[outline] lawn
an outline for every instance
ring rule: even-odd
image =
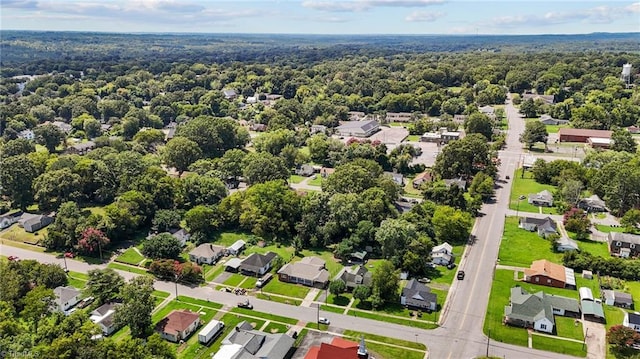
[[[107,265],[108,268],[125,271],[137,274],[144,275],[150,275],[146,270],[131,266],[112,262]]]
[[[381,336],[373,334],[357,332],[352,330],[345,330],[343,333],[344,336],[359,340],[363,335],[366,340],[370,340],[382,343],[390,344],[424,351],[427,349],[425,345],[420,343],[415,343],[414,341],[404,340],[386,337]]]
[[[568,338],[579,340],[583,340],[584,336],[583,327],[581,322],[577,321],[573,318],[557,316],[555,318],[557,334],[558,336]]]
[[[546,129],[549,134],[554,133],[558,133],[560,128],[565,128],[570,127],[567,125],[546,125]]]
[[[616,232],[624,232],[625,228],[623,227],[614,227],[606,225],[596,224],[596,229],[601,232],[605,233]]]
[[[277,294],[290,297],[304,299],[310,290],[310,288],[299,285],[282,282],[278,279],[274,278],[265,286],[262,289],[263,292]]]
[[[433,283],[437,283],[446,284],[450,285],[453,281],[454,276],[457,272],[457,266],[452,269],[447,269],[446,266],[436,266],[435,270],[438,273],[434,273],[429,276]],[[465,246],[463,245],[455,245],[452,250],[455,257],[455,264],[458,265],[463,255]]]
[[[212,302],[205,300],[178,295],[179,302],[191,304],[218,310],[222,308],[222,305],[218,303]],[[165,292],[158,292],[160,293],[164,293],[166,294],[165,298],[168,297],[169,293]],[[154,291],[154,295],[157,295],[155,294],[158,291]]]
[[[268,294],[264,294],[259,292],[256,294],[256,298],[266,300],[287,304],[298,306],[302,303],[302,300],[288,298],[284,297],[276,296],[272,296]]]
[[[237,313],[241,315],[246,315],[263,319],[275,322],[294,325],[299,321],[296,319],[275,315],[273,314],[256,311],[249,309],[235,307],[231,309],[231,313]]]
[[[342,270],[343,266],[338,259],[334,258],[333,253],[325,249],[307,249],[300,251],[301,257],[294,257],[291,262],[295,262],[305,257],[314,256],[322,258],[326,263],[326,268],[330,274],[330,278],[333,278]]]
[[[406,123],[400,122],[392,122],[388,123],[388,126],[393,127],[405,127],[406,125]]]
[[[302,182],[306,177],[298,175],[291,175],[289,179],[289,183],[297,184],[298,183]]]
[[[411,327],[415,327],[425,329],[434,329],[438,327],[438,325],[432,323],[426,322],[424,318],[432,319],[428,314],[423,314],[423,320],[411,319],[407,314],[407,319],[392,317],[385,315],[381,315],[374,312],[357,310],[349,310],[348,315],[359,317],[366,318],[374,320],[402,325]]]
[[[16,224],[12,226],[2,234],[2,237],[10,240],[35,245],[39,244],[42,239],[46,236],[47,232],[47,227],[33,233],[29,233],[27,232]]]
[[[88,279],[88,275],[84,273],[69,271],[68,274],[68,285],[69,285],[80,290],[84,289],[85,286]]]
[[[343,314],[345,309],[346,308],[326,305],[321,305],[320,310],[329,312]]]
[[[405,140],[408,142],[419,142],[421,136],[419,135],[408,135]]]
[[[241,231],[224,231],[220,232],[213,233],[213,243],[224,246],[230,246],[238,240],[242,240],[247,241],[248,238],[254,236],[250,233]]]
[[[152,322],[156,323],[162,319],[174,310],[185,309],[195,312],[199,312],[201,307],[200,305],[194,305],[189,303],[178,301],[174,299],[166,305],[152,315]],[[215,310],[211,309],[211,314],[215,313]]]
[[[245,279],[240,285],[241,288],[250,289],[254,289],[256,285],[258,278],[254,277],[245,277]]]
[[[225,280],[223,284],[234,287],[237,287],[246,277],[246,276],[238,274],[231,274],[231,276],[226,280]]]
[[[312,186],[316,186],[320,187],[323,181],[323,177],[318,175],[315,175],[315,178],[310,179],[307,183],[308,185]]]
[[[325,301],[329,304],[337,305],[339,306],[343,306],[343,307],[348,305],[352,297],[351,293],[344,293],[338,296],[337,296],[333,294],[329,294],[327,300]],[[319,295],[320,295],[324,293],[320,292]]]
[[[507,265],[525,267],[529,267],[534,260],[545,259],[555,263],[562,263],[562,253],[553,253],[551,250],[551,243],[547,240],[538,236],[537,232],[531,232],[518,227],[518,217],[506,217],[503,238],[501,244],[498,258],[501,265]]]
[[[273,252],[277,254],[281,257],[286,261],[290,260],[294,256],[294,251],[293,247],[273,244],[262,247],[257,245],[249,246],[244,252],[244,256],[248,256],[253,253],[257,253],[264,254],[268,252]]]
[[[634,308],[640,308],[640,282],[634,281],[625,281],[625,289],[624,291],[629,293],[633,295],[632,296],[634,301]]]
[[[138,264],[144,260],[145,260],[145,257],[139,253],[137,251],[135,248],[129,248],[114,260],[116,260],[116,261],[137,266]]]
[[[264,332],[271,333],[286,333],[289,327],[288,325],[277,323],[270,322],[263,330]]]
[[[212,266],[208,265],[203,265],[203,272],[205,273],[204,277],[206,282],[212,281],[219,275],[224,271],[224,267],[221,265]]]
[[[578,357],[586,357],[587,354],[586,349],[587,348],[583,349],[583,344],[581,343],[573,342],[552,338],[535,335],[533,335],[532,341],[532,345],[534,349],[549,351],[563,354],[572,355]]]
[[[578,245],[581,251],[590,253],[595,256],[601,256],[599,257],[609,258],[609,252],[608,247],[606,242],[602,242],[586,240],[577,240]]]
[[[555,187],[551,185],[547,185],[538,183],[534,180],[531,171],[525,171],[524,178],[521,178],[522,174],[522,169],[518,169],[512,176],[512,188],[510,196],[510,201],[509,208],[513,210],[517,210],[520,212],[530,212],[539,213],[539,208],[528,203],[528,195],[540,192],[544,190],[548,190],[553,193]],[[557,214],[553,206],[552,208],[545,208],[545,213]],[[524,200],[518,200],[519,196],[524,196]]]

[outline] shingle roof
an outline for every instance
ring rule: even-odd
[[[329,281],[329,272],[324,268],[325,264],[325,261],[318,257],[304,257],[301,261],[293,263],[286,263],[278,272],[278,274],[284,274],[298,278],[315,282],[319,282],[323,283]]]
[[[612,232],[609,233],[609,238],[610,242],[620,241],[621,242],[635,244],[637,245],[640,244],[640,235],[636,235],[628,233]]]
[[[601,303],[597,303],[593,301],[586,300],[582,300],[581,302],[582,310],[583,314],[586,315],[596,316],[597,317],[604,318],[604,311]]]
[[[336,127],[336,131],[347,130],[360,130],[365,133],[369,131],[379,125],[376,120],[366,120],[362,121],[349,121],[343,122],[341,126]]]
[[[253,253],[242,261],[242,266],[248,266],[260,268],[264,267],[270,263],[277,255],[276,253],[272,252],[268,252],[265,254]]]
[[[610,138],[612,134],[612,131],[604,130],[584,129],[568,128],[560,128],[558,134],[560,136],[564,135],[575,136],[598,137],[601,138]]]
[[[60,303],[65,303],[77,296],[81,294],[81,292],[75,288],[70,286],[60,286],[54,289],[54,293],[56,297]]]
[[[548,277],[562,282],[566,282],[566,276],[565,267],[561,265],[553,263],[547,260],[536,260],[531,264],[530,268],[525,269],[525,275],[528,276],[539,275],[543,275]]]
[[[431,292],[430,288],[417,281],[417,280],[413,278],[408,281],[406,285],[402,291],[402,296],[405,297],[406,304],[410,306],[423,307],[429,303],[437,303],[437,295]]]
[[[175,335],[186,330],[192,323],[199,319],[199,314],[186,310],[174,310],[156,325],[156,330],[161,331],[165,333]]]
[[[192,255],[198,257],[212,258],[218,256],[220,253],[225,251],[225,248],[221,246],[215,245],[208,243],[203,243],[189,252],[189,255]]]

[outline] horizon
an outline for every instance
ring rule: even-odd
[[[524,36],[529,35],[584,35],[596,33],[635,33],[640,31],[640,2],[593,0],[587,1],[567,0],[559,2],[541,1],[400,0],[320,0],[276,1],[152,0],[107,0],[100,2],[81,0],[60,0],[55,2],[38,0],[1,0],[2,31],[28,31],[85,32],[127,34],[257,34],[280,35],[397,35],[418,36],[479,35],[485,36],[500,35]]]

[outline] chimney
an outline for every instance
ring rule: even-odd
[[[366,345],[364,339],[364,335],[362,335],[361,338],[360,345],[359,343],[357,354],[358,359],[368,359],[369,357],[368,350],[367,352]]]

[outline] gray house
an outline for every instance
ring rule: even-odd
[[[59,286],[54,289],[55,300],[54,301],[58,310],[63,312],[68,313],[67,311],[78,303],[80,298],[81,292],[75,288],[70,286]]]
[[[98,325],[102,329],[103,335],[109,335],[119,328],[115,324],[114,318],[116,310],[120,303],[105,303],[90,313],[90,320],[94,323]]]
[[[20,220],[20,219],[23,214],[24,213],[20,211],[18,212],[12,213],[8,213],[1,216],[0,217],[0,229],[4,229],[9,227]]]
[[[554,220],[549,217],[543,218],[543,219],[531,217],[521,217],[519,221],[519,227],[532,232],[536,231],[540,237],[546,238],[549,235],[557,233],[557,226]]]
[[[355,267],[346,267],[341,270],[335,278],[334,280],[340,280],[344,281],[346,285],[348,290],[352,290],[361,285],[367,286],[371,286],[372,277],[372,273],[363,265]]]
[[[278,334],[273,334],[255,330],[250,323],[244,321],[240,323],[222,340],[220,349],[212,357],[212,359],[251,359],[256,358],[281,359],[288,358],[295,341],[291,336],[282,333]]]
[[[633,299],[631,294],[610,290],[602,290],[601,292],[602,298],[605,304],[629,309],[633,309],[634,305]]]
[[[261,276],[268,272],[271,268],[272,262],[277,256],[277,254],[273,252],[268,252],[265,254],[253,253],[248,257],[243,260],[239,267],[239,269],[243,274],[255,276]]]
[[[552,193],[547,190],[544,190],[540,192],[535,194],[530,194],[528,198],[528,203],[534,205],[539,206],[543,206],[552,207],[554,199]]]
[[[18,221],[19,226],[23,227],[26,232],[32,233],[37,231],[47,226],[53,222],[54,218],[50,216],[33,214],[27,213],[23,213]]]
[[[623,258],[633,258],[637,257],[640,253],[640,235],[636,235],[627,233],[610,232],[607,237],[609,248],[611,255],[616,256]]]
[[[401,299],[401,304],[413,309],[433,311],[437,310],[437,295],[431,292],[429,287],[426,286],[412,278],[402,290]]]
[[[588,212],[607,212],[606,203],[596,195],[592,195],[591,197],[585,198],[580,199],[577,204],[577,207],[582,209]]]
[[[189,260],[198,264],[214,264],[220,257],[224,255],[226,248],[221,246],[210,244],[212,243],[203,243],[189,252]]]
[[[278,271],[279,281],[300,284],[321,288],[325,288],[329,280],[329,273],[326,269],[324,260],[318,257],[304,257],[299,262],[289,263],[286,264]]]
[[[569,121],[568,120],[564,120],[556,119],[550,116],[550,115],[545,114],[539,117],[540,122],[544,124],[545,125],[563,125],[568,123]]]
[[[231,245],[232,246],[227,247],[226,251],[228,255],[234,255],[236,256],[240,254],[245,247],[247,243],[243,240],[238,240]]]
[[[534,330],[549,333],[553,333],[555,328],[555,321],[554,316],[557,315],[578,318],[581,312],[579,304],[577,300],[565,297],[545,294],[541,291],[534,294],[530,294],[520,287],[513,287],[511,291],[510,304],[505,307],[505,312],[504,322],[509,325],[527,328],[533,328]]]

